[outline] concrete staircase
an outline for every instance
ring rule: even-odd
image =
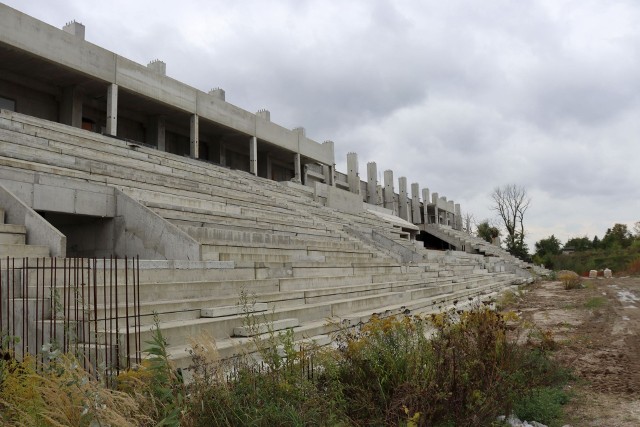
[[[5,224],[5,211],[0,208],[0,258],[13,257],[19,258],[26,257],[49,257],[49,251],[48,247],[39,245],[30,245],[26,244],[27,228],[23,225]]]

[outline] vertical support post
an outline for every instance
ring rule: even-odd
[[[195,114],[190,117],[190,157],[197,159],[199,158],[199,117]]]
[[[225,166],[227,166],[226,150],[226,146],[225,145],[221,140],[220,145],[220,165]]]
[[[294,156],[294,181],[298,183],[301,183],[301,158],[300,153],[295,153]]]
[[[422,189],[423,211],[423,220],[425,225],[430,223],[428,212],[428,206],[430,198],[429,197],[429,190],[428,188],[424,188]]]
[[[419,201],[420,194],[419,183],[411,183],[411,191],[412,199],[411,197],[412,217],[412,222],[415,224],[422,224],[422,218],[420,214],[420,199]]]
[[[151,145],[155,145],[159,151],[166,151],[166,140],[165,136],[166,132],[166,120],[165,116],[161,115],[157,115],[151,117],[148,122],[147,143]]]
[[[323,173],[326,186],[327,185],[331,186],[335,186],[335,182],[334,175],[335,166],[333,165],[323,165]]]
[[[393,174],[393,170],[385,170],[384,173],[384,207],[391,210],[395,212],[394,205],[394,197]]]
[[[434,223],[436,224],[440,224],[439,207],[439,197],[437,192],[433,192],[435,193],[432,193],[432,202],[434,205],[434,213],[435,219]]]
[[[376,205],[379,203],[377,189],[377,164],[374,162],[368,162],[367,165],[367,201],[369,204]]]
[[[409,220],[408,213],[408,208],[407,185],[407,177],[399,177],[399,216],[405,220]]]
[[[60,113],[61,123],[78,128],[82,127],[82,104],[83,96],[81,91],[76,85],[65,87],[62,92],[61,115]]]
[[[106,131],[108,135],[116,136],[117,134],[118,103],[118,85],[114,84],[109,84],[107,91],[107,116]]]
[[[347,170],[348,177],[349,191],[355,194],[360,194],[360,183],[358,167],[358,162],[357,153],[351,152],[347,154]]]
[[[462,230],[462,222],[461,209],[461,205],[457,202],[454,207],[455,213],[455,229],[458,230]]]
[[[257,176],[258,174],[258,170],[257,147],[257,137],[253,136],[251,137],[250,138],[250,171],[253,175]]]

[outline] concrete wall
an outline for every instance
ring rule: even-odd
[[[37,213],[2,185],[0,183],[0,205],[5,211],[5,219],[6,223],[26,226],[27,232],[26,244],[49,246],[50,256],[62,257],[66,256],[66,238],[60,231],[56,229]]]
[[[363,211],[361,196],[341,189],[318,182],[315,182],[315,200],[327,206],[344,212],[353,213],[358,213]]]
[[[138,255],[144,259],[154,259],[201,260],[201,244],[174,225],[120,191],[115,189],[116,205],[116,216],[114,222],[114,245],[115,253],[119,256],[133,256]]]

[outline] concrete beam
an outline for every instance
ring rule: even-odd
[[[114,84],[109,84],[107,91],[107,112],[106,133],[109,135],[116,136],[117,134],[118,105],[118,85]]]

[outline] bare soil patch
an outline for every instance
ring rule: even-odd
[[[583,289],[565,290],[561,282],[545,282],[531,285],[526,293],[513,306],[527,322],[536,325],[537,329],[547,337],[551,337],[558,345],[553,356],[564,365],[572,369],[578,380],[570,386],[574,396],[566,408],[566,422],[574,426],[640,426],[640,278],[636,277],[605,279],[585,279]]]

